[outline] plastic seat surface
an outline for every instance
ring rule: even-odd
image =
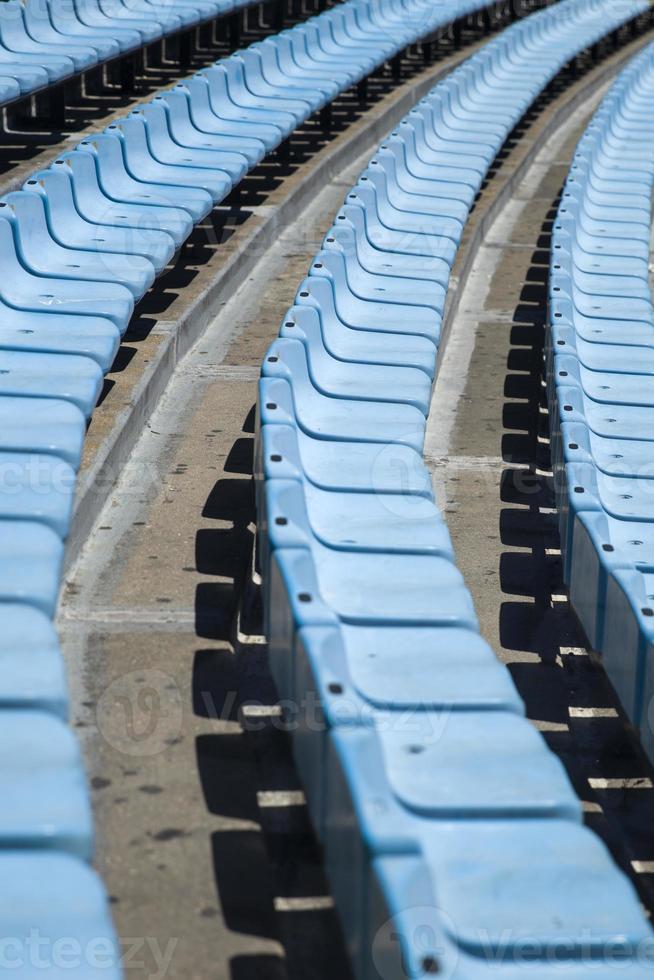
[[[51,952],[63,939],[70,942],[79,955],[65,957],[60,967],[53,961],[47,972],[51,980],[101,978],[119,980],[122,975],[118,941],[109,917],[106,895],[98,877],[86,864],[71,855],[54,852],[8,850],[0,852],[0,874],[3,884],[0,900],[0,913],[6,933],[17,940],[11,952],[17,952],[21,960],[20,968],[13,972],[22,980],[35,980],[43,975],[43,967],[31,965],[29,940],[35,931]]]
[[[92,819],[79,748],[72,732],[60,719],[48,713],[25,709],[0,712],[0,773],[5,790],[3,807],[0,813],[0,850],[11,848],[50,848],[89,860],[92,852]]]
[[[27,605],[8,603],[0,603],[0,709],[31,708],[48,712],[66,721],[68,713],[68,697],[64,665],[55,629],[45,614]]]

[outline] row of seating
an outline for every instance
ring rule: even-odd
[[[262,578],[270,667],[289,717],[295,755],[357,979],[396,979],[436,974],[468,980],[495,975],[501,978],[606,975],[613,954],[627,977],[646,977],[651,969],[652,932],[633,889],[598,838],[583,826],[581,806],[560,763],[529,721],[509,674],[483,639],[421,456],[449,277],[472,203],[502,145],[534,100],[567,62],[627,22],[645,23],[648,7],[637,0],[565,0],[510,27],[433,88],[386,137],[345,199],[264,360],[259,390],[255,450],[258,567]]]
[[[0,784],[4,801],[0,811],[0,918],[3,937],[13,937],[6,957],[22,964],[21,980],[44,972],[30,961],[32,931],[49,940],[70,940],[85,950],[77,976],[91,977],[100,971],[110,980],[120,975],[118,952],[101,886],[86,864],[92,852],[92,823],[79,748],[66,724],[67,698],[61,656],[52,623],[60,584],[64,542],[69,527],[85,429],[136,303],[169,264],[192,230],[266,154],[278,146],[302,122],[418,38],[483,6],[483,0],[449,0],[436,6],[425,0],[352,0],[217,63],[71,148],[26,181],[22,190],[0,197],[0,259],[4,272],[0,286],[0,630]],[[103,956],[95,968],[87,948],[92,940],[104,942]],[[58,976],[53,951],[49,975]]]
[[[547,353],[547,374],[554,474],[560,502],[562,553],[571,602],[593,648],[599,653],[628,718],[639,731],[645,751],[654,759],[654,486],[654,399],[651,382],[654,367],[654,311],[648,278],[654,157],[652,103],[654,96],[654,46],[650,46],[621,73],[578,144],[553,228],[549,294],[550,308]]]
[[[52,616],[57,598],[62,544],[70,519],[75,472],[79,464],[86,425],[134,309],[190,233],[260,160],[290,135],[297,126],[397,51],[417,29],[416,24],[392,42],[371,16],[377,11],[364,0],[353,1],[220,61],[80,143],[26,180],[22,189],[0,198],[0,254],[7,274],[0,288],[0,341],[7,350],[0,380],[0,412],[4,420],[3,450],[45,455],[41,485],[30,493],[32,474],[27,469],[21,491],[2,498],[0,514],[21,538],[23,523],[39,515],[33,550],[6,543],[13,559],[0,563],[0,595],[6,600],[27,600]],[[438,18],[461,13],[462,0],[438,8]],[[422,22],[422,5],[418,5],[415,23]]]
[[[6,0],[0,4],[0,105],[5,105],[112,62],[120,62],[160,40],[187,34],[194,29],[250,6],[254,0],[175,0],[174,6],[162,0],[33,0]]]

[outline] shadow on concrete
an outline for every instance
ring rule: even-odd
[[[267,649],[261,635],[261,598],[250,576],[253,544],[254,502],[252,485],[253,413],[249,411],[224,463],[224,470],[204,505],[203,516],[214,519],[222,527],[198,532],[196,542],[197,570],[222,581],[199,584],[196,595],[196,633],[220,645],[198,647],[193,664],[193,710],[197,715],[216,720],[217,734],[201,735],[196,742],[198,774],[207,809],[225,822],[225,829],[212,834],[211,849],[219,908],[229,930],[259,938],[277,940],[284,955],[237,956],[229,963],[233,980],[349,980],[351,974],[335,911],[323,902],[329,896],[320,847],[314,835],[305,804],[259,806],[259,792],[297,792],[301,789],[293,762],[289,740],[281,716],[272,714],[248,720],[244,728],[239,725],[245,705],[274,706],[278,699],[267,661]],[[310,900],[299,909],[293,899]]]

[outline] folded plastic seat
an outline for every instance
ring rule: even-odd
[[[36,353],[67,354],[79,354],[93,359],[105,374],[111,367],[120,343],[120,332],[114,323],[108,319],[90,315],[59,314],[52,312],[37,312],[15,308],[0,300],[0,351],[24,351]]]
[[[141,46],[142,40],[138,31],[116,25],[110,26],[98,24],[94,27],[90,27],[82,21],[74,4],[67,0],[46,0],[45,6],[53,27],[62,34],[78,37],[83,41],[87,39],[92,42],[96,39],[100,41],[107,41],[118,46],[121,53],[126,53],[132,51]],[[40,10],[43,0],[26,0],[26,19],[30,6],[36,6],[36,15],[40,15]]]
[[[365,362],[375,365],[399,366],[415,368],[423,371],[430,380],[434,377],[438,340],[438,333],[417,333],[418,326],[408,323],[403,331],[402,306],[395,311],[379,310],[380,304],[372,304],[373,309],[367,309],[363,302],[351,303],[360,317],[345,319],[337,307],[333,284],[327,279],[319,277],[308,277],[300,286],[295,298],[295,305],[309,307],[318,311],[322,333],[326,349],[334,356],[346,362]],[[376,312],[380,313],[381,324],[375,318]]]
[[[167,92],[165,96],[156,96],[152,104],[163,107],[166,114],[167,125],[171,138],[181,146],[204,148],[231,152],[239,158],[245,158],[247,167],[252,167],[261,161],[266,154],[266,145],[257,137],[239,136],[227,133],[222,134],[217,131],[209,132],[195,126],[191,115],[189,98],[180,90],[177,89]]]
[[[43,41],[35,40],[26,30],[22,4],[14,0],[7,0],[0,10],[0,41],[7,50],[18,53],[35,54],[50,60],[60,56],[62,68],[66,61],[72,61],[75,71],[81,71],[96,65],[99,59],[97,51],[90,45],[74,45],[62,38],[59,42],[53,29],[54,38],[49,36]]]
[[[0,521],[0,603],[24,603],[41,611],[50,618],[54,616],[59,592],[63,561],[63,544],[59,535],[50,527],[37,521],[8,519]],[[0,415],[4,406],[0,399]]]
[[[39,522],[52,529],[62,540],[66,538],[70,523],[75,487],[75,472],[68,462],[52,454],[33,452],[0,452],[0,473],[2,480],[0,487],[0,519],[16,521],[26,520]],[[0,696],[0,708],[3,703]]]
[[[0,852],[9,849],[43,851],[47,848],[90,860],[93,848],[92,816],[78,742],[70,728],[60,719],[49,713],[30,709],[16,708],[10,711],[0,709],[0,773],[5,790],[3,805],[0,811]]]
[[[278,532],[278,523],[283,529],[288,512],[299,516],[300,521],[318,541],[328,548],[343,551],[343,560],[347,562],[347,554],[355,552],[435,555],[454,561],[452,546],[446,524],[433,501],[421,495],[395,495],[372,492],[350,492],[327,490],[316,487],[298,467],[297,479],[277,479],[266,484],[266,505],[260,517],[261,533],[267,552],[262,558],[262,571],[267,571],[266,560],[270,552],[284,546],[284,531]]]
[[[8,950],[8,957],[15,953],[21,960],[21,980],[34,980],[43,975],[42,967],[30,965],[30,957],[34,958],[33,942],[35,933],[41,944],[38,951],[41,958],[46,952],[51,961],[55,952],[66,965],[57,973],[75,980],[118,980],[122,976],[120,947],[109,914],[107,896],[97,875],[83,862],[71,855],[50,851],[6,850],[0,854],[0,875],[3,885],[0,901],[0,914],[6,935],[15,940]],[[50,970],[54,978],[56,966]]]
[[[176,242],[167,231],[112,223],[110,214],[104,215],[105,222],[92,222],[83,217],[77,210],[72,180],[66,169],[54,167],[50,170],[36,172],[24,185],[24,190],[38,195],[43,200],[48,228],[56,241],[68,248],[80,248],[105,253],[110,252],[125,256],[140,256],[148,259],[152,264],[157,275],[161,274],[176,253]]]
[[[76,270],[71,268],[66,278],[35,274],[22,264],[17,241],[14,237],[13,223],[0,217],[0,254],[2,258],[5,277],[0,285],[0,297],[5,303],[18,309],[45,313],[89,315],[111,320],[122,334],[126,329],[134,307],[134,296],[128,288],[118,283],[72,278]],[[36,262],[40,261],[37,251],[35,255]]]
[[[84,140],[76,147],[94,155],[100,187],[112,199],[117,202],[149,207],[153,206],[175,209],[170,218],[177,223],[183,215],[179,212],[186,212],[196,224],[210,213],[214,202],[211,194],[203,188],[175,182],[182,180],[176,169],[171,168],[166,179],[163,165],[158,164],[146,153],[140,152],[128,160],[121,137],[114,131],[94,135],[92,139]],[[158,212],[157,217],[161,214],[164,221],[167,215]]]
[[[289,546],[273,549],[269,563],[270,573],[265,614],[271,672],[280,690],[287,690],[293,665],[291,653],[298,631],[309,625],[334,626],[340,625],[391,627],[450,627],[476,630],[477,624],[470,597],[455,566],[446,558],[422,554],[351,552],[344,562],[342,552],[325,547],[313,537],[308,528],[295,523],[295,514],[289,514],[288,525],[279,532],[286,532]]]
[[[173,139],[168,127],[167,116],[163,106],[156,104],[146,104],[130,113],[125,122],[135,119],[144,123],[147,148],[154,159],[160,163],[177,167],[191,168],[195,171],[205,169],[222,178],[225,182],[225,186],[231,187],[239,182],[248,170],[248,159],[242,154],[227,150],[200,147],[182,146]]]
[[[283,128],[274,123],[253,116],[230,101],[221,99],[218,94],[213,94],[207,78],[199,73],[172,89],[172,93],[180,92],[187,98],[191,120],[196,127],[203,132],[223,134],[240,138],[261,140],[268,152],[276,148],[287,135],[286,122]]]
[[[32,351],[13,351],[3,350],[1,357],[0,380],[0,395],[24,396],[34,398],[54,398],[66,400],[77,406],[89,419],[103,387],[103,373],[95,360],[89,357],[72,354],[36,353]]]
[[[104,251],[99,248],[87,249],[61,245],[53,236],[48,225],[44,200],[38,195],[20,191],[7,194],[0,202],[0,214],[9,221],[13,227],[16,250],[22,264],[31,272],[41,276],[49,276],[64,281],[68,279],[95,283],[88,286],[89,296],[111,295],[111,290],[128,292],[137,302],[155,281],[155,269],[151,261],[143,256]]]
[[[301,341],[306,348],[308,366],[313,384],[322,392],[334,397],[357,398],[367,398],[377,401],[401,402],[413,405],[427,416],[431,395],[431,384],[428,375],[419,368],[376,364],[369,361],[345,361],[334,355],[326,345],[322,330],[320,314],[317,309],[307,306],[294,306],[289,309],[283,318],[279,338]],[[264,359],[264,374],[268,362]]]
[[[68,716],[68,696],[63,658],[54,626],[44,613],[26,605],[0,602],[0,709],[30,708],[49,713],[66,721]]]
[[[296,635],[288,674],[289,688],[280,692],[285,703],[296,706],[289,720],[293,723],[293,752],[315,827],[324,827],[325,811],[327,744],[331,732],[344,726],[394,727],[408,736],[420,729],[420,715],[431,712],[434,736],[443,731],[453,713],[503,712],[521,716],[525,709],[506,668],[478,633],[457,627],[323,626],[306,626]],[[320,725],[312,713],[318,705]]]
[[[105,135],[118,137],[122,144],[126,169],[135,179],[146,182],[172,184],[177,183],[182,188],[188,188],[180,200],[186,208],[193,199],[189,192],[195,189],[209,195],[213,205],[221,202],[229,193],[233,185],[232,179],[225,170],[201,167],[190,164],[161,162],[154,156],[148,143],[145,120],[135,113],[108,126]],[[179,150],[179,156],[191,157],[194,151]]]
[[[146,234],[151,231],[162,231],[171,236],[177,249],[186,240],[193,227],[193,219],[190,211],[180,206],[165,203],[157,204],[154,196],[147,194],[148,188],[129,179],[124,168],[119,146],[114,145],[122,170],[111,165],[111,152],[105,158],[102,152],[96,156],[84,146],[78,146],[75,151],[54,160],[50,167],[52,171],[62,170],[70,179],[76,210],[85,220],[99,224],[110,224],[114,227],[128,229],[136,242],[141,230]],[[131,191],[135,186],[141,193],[134,196]],[[106,166],[100,166],[100,158],[106,161]],[[136,197],[138,200],[126,200],[125,197]],[[101,172],[105,178],[101,182]]]
[[[265,491],[265,480],[304,478],[320,489],[346,493],[376,493],[386,495],[421,496],[431,500],[433,495],[429,472],[417,451],[399,443],[384,445],[344,440],[327,441],[308,435],[297,425],[290,388],[285,382],[275,380],[262,382],[262,390],[266,396],[278,398],[279,421],[263,423],[258,430],[255,445],[255,484],[258,499],[262,502]],[[402,508],[402,501],[392,506],[391,513]]]
[[[314,386],[309,372],[307,350],[299,340],[282,339],[273,342],[264,361],[265,377],[285,380],[291,388],[295,412],[301,428],[310,435],[327,440],[370,441],[384,444],[395,442],[420,450],[423,444],[426,422],[424,413],[411,404],[386,402],[330,396],[323,393]],[[264,419],[275,410],[264,407],[261,414]]]
[[[589,830],[570,822],[518,821],[438,823],[423,851],[373,857],[367,882],[369,911],[361,934],[352,936],[358,951],[372,948],[372,956],[364,956],[357,975],[365,980],[374,980],[374,971],[395,977],[445,971],[454,980],[497,977],[499,968],[505,980],[585,979],[591,969],[609,973],[617,961],[627,980],[644,980],[649,974],[647,925],[638,922],[637,901],[631,884],[615,864],[601,841]],[[476,903],[467,902],[470,878],[475,880]],[[508,937],[504,925],[507,920],[514,924]],[[616,907],[617,915],[609,917],[605,911]]]
[[[79,30],[68,31],[62,23],[63,31],[55,25],[51,19],[49,6],[42,0],[29,0],[21,5],[25,27],[29,35],[38,42],[47,45],[55,54],[58,50],[70,56],[69,46],[73,52],[80,49],[94,51],[96,58],[100,61],[115,57],[122,52],[118,41],[107,36],[103,37],[97,34],[88,33],[85,37],[80,36]],[[69,22],[73,19],[69,17]]]
[[[0,395],[0,451],[45,454],[51,454],[62,459],[76,470],[79,465],[85,431],[85,417],[78,407],[69,401],[55,398],[34,398],[18,396]]]

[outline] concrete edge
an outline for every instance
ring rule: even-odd
[[[355,133],[322,151],[316,163],[298,182],[280,204],[273,207],[263,220],[240,244],[213,280],[176,321],[162,322],[158,331],[166,323],[166,337],[152,362],[148,364],[134,392],[130,405],[118,414],[111,430],[99,448],[94,460],[78,485],[71,530],[66,543],[63,574],[70,569],[87,539],[149,417],[157,404],[178,364],[201,336],[222,305],[243,285],[262,254],[297,217],[306,201],[324,184],[366,152],[373,152],[383,137],[425,94],[457,65],[472,55],[478,45],[471,45],[458,57],[421,79]],[[652,39],[649,32],[636,42],[629,42],[617,60],[592,71],[584,85],[556,110],[514,172],[499,190],[477,223],[448,293],[442,327],[438,363],[442,360],[464,289],[477,254],[494,220],[504,207],[545,143],[598,85],[597,70],[603,71],[602,80],[613,78],[629,59]]]

